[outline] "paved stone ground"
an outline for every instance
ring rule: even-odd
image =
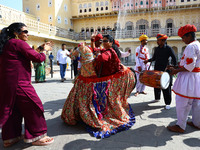
[[[173,94],[172,108],[169,110],[164,110],[164,102],[163,97],[160,102],[154,103],[150,102],[154,99],[153,88],[147,87],[146,88],[147,95],[140,95],[136,97],[134,96],[135,90],[132,93],[128,101],[131,105],[135,113],[136,117],[136,123],[130,130],[124,131],[105,139],[98,139],[91,137],[81,125],[71,126],[64,123],[60,118],[61,111],[66,98],[72,87],[73,86],[72,81],[70,78],[71,73],[67,70],[67,79],[64,83],[60,82],[58,67],[55,67],[54,77],[47,76],[47,82],[43,83],[34,83],[34,77],[32,77],[34,86],[43,103],[45,111],[45,115],[47,123],[48,129],[48,135],[55,138],[55,142],[48,146],[38,147],[40,146],[31,146],[31,144],[26,144],[22,141],[18,143],[10,148],[5,148],[8,150],[19,150],[23,149],[28,150],[125,150],[148,150],[152,149],[171,150],[177,150],[200,149],[200,132],[189,126],[188,125],[185,134],[180,134],[169,132],[165,127],[170,124],[175,124],[176,120],[175,99],[175,95]],[[2,140],[0,140],[0,150],[4,150],[2,144]],[[191,119],[191,116],[188,117]]]

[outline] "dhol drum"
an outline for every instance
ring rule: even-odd
[[[170,83],[170,75],[166,72],[159,71],[153,70],[155,71],[150,70],[146,70],[142,72],[139,76],[139,78],[140,82],[148,86],[156,88],[167,89]]]

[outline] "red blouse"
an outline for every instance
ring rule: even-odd
[[[120,64],[121,64],[120,60],[117,55],[115,51],[111,48],[110,49],[104,50],[102,50],[100,55],[99,55],[95,58],[96,66],[96,71],[98,76],[101,77],[108,76],[114,74],[119,71],[121,67]]]

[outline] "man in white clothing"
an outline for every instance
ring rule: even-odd
[[[200,91],[199,93],[200,85],[200,44],[195,38],[195,32],[197,31],[196,26],[187,24],[179,29],[178,31],[178,35],[182,38],[182,41],[186,44],[188,44],[184,51],[183,56],[180,62],[180,66],[175,68],[171,66],[167,67],[171,70],[171,75],[179,73],[175,82],[172,90],[176,95],[176,103],[177,121],[176,125],[166,127],[171,131],[174,132],[182,133],[185,131],[186,125],[187,124],[199,130],[200,130]],[[187,122],[188,116],[190,112],[191,109],[192,111],[192,121]]]
[[[61,82],[64,82],[65,78],[64,79],[67,65],[67,57],[68,57],[70,53],[69,52],[66,48],[66,44],[62,44],[62,49],[58,50],[57,55],[57,65],[61,66],[60,67],[60,70]]]
[[[145,85],[143,84],[139,81],[139,77],[140,73],[144,70],[147,70],[149,66],[149,63],[145,64],[144,61],[149,59],[149,54],[148,50],[149,51],[147,47],[146,46],[148,41],[146,40],[148,39],[147,35],[144,35],[144,34],[140,36],[139,39],[141,43],[141,45],[136,48],[136,58],[135,56],[136,65],[135,70],[137,78],[136,91],[135,96],[137,96],[139,94],[148,94],[144,92],[145,88]]]

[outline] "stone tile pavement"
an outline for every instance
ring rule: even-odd
[[[126,150],[150,150],[154,149],[163,150],[186,150],[190,149],[192,150],[196,150],[200,149],[200,132],[189,126],[188,125],[184,134],[173,133],[168,131],[165,127],[170,124],[175,124],[176,120],[175,100],[175,96],[173,93],[173,98],[170,110],[164,110],[164,102],[163,97],[159,102],[155,103],[150,102],[154,99],[153,88],[147,86],[146,89],[147,95],[141,95],[141,94],[136,97],[134,96],[135,90],[132,93],[128,101],[131,105],[135,113],[136,117],[136,123],[130,130],[124,131],[105,139],[97,139],[89,135],[84,128],[79,124],[75,126],[70,126],[66,124],[61,120],[60,116],[64,102],[73,85],[70,71],[66,71],[67,79],[65,82],[60,82],[59,69],[56,65],[55,67],[55,71],[52,79],[50,75],[47,76],[47,82],[43,83],[34,83],[34,76],[32,77],[33,83],[32,83],[36,90],[43,103],[45,112],[45,117],[47,122],[48,130],[48,135],[55,138],[55,142],[48,146],[38,147],[40,146],[31,146],[31,144],[26,144],[22,141],[18,143],[10,148],[5,148],[8,150],[22,150],[20,149],[29,150]],[[4,150],[2,142],[0,138],[0,150]],[[188,117],[191,119],[191,116]]]

